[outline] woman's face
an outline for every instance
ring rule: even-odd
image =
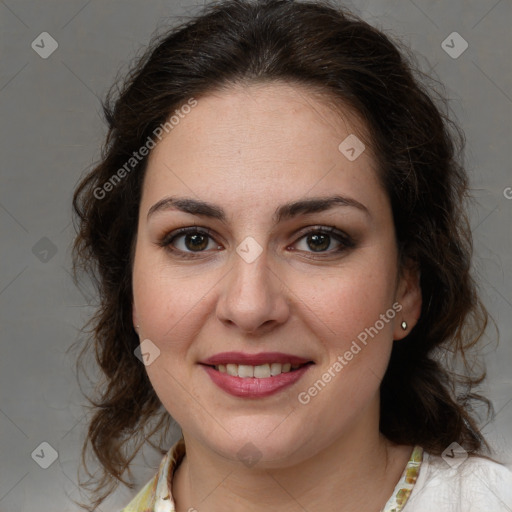
[[[393,340],[405,336],[419,315],[420,297],[416,276],[409,272],[399,279],[394,228],[389,200],[377,178],[375,159],[353,136],[363,139],[362,125],[351,115],[344,120],[302,88],[281,83],[244,87],[203,97],[155,147],[149,157],[141,201],[133,272],[134,320],[148,356],[146,370],[160,400],[184,431],[185,439],[232,460],[254,457],[269,467],[290,464],[307,458],[343,439],[378,434],[378,390],[389,360]],[[399,325],[404,319],[409,326],[406,332]]]

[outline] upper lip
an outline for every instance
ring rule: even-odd
[[[313,361],[295,355],[276,352],[266,352],[255,354],[251,354],[240,352],[223,352],[214,355],[200,362],[203,364],[215,366],[222,364],[244,364],[254,366],[266,364],[277,363],[283,364],[288,363],[295,365],[305,364]]]

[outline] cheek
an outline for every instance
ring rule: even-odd
[[[324,429],[327,424],[334,434],[342,423],[350,423],[378,394],[381,380],[387,368],[393,341],[393,320],[397,313],[393,305],[394,298],[392,281],[386,278],[384,273],[358,272],[353,270],[345,276],[332,277],[321,284],[302,288],[303,295],[309,298],[303,301],[314,313],[315,334],[323,345],[325,357],[321,361],[317,372],[305,382],[299,402],[303,405],[306,401],[313,407],[322,412],[318,419],[318,429]]]
[[[196,354],[194,342],[208,323],[212,310],[211,302],[215,287],[223,275],[213,270],[209,272],[199,272],[195,269],[182,266],[179,272],[171,268],[168,261],[159,254],[141,247],[135,258],[133,272],[133,299],[140,327],[141,339],[148,339],[155,344],[159,352],[158,358],[145,368],[155,391],[166,408],[176,419],[181,418],[181,412],[190,408],[190,393],[199,399],[202,393],[194,388],[194,366]]]
[[[139,322],[142,327],[144,336],[154,338],[155,342],[174,341],[178,344],[184,339],[183,331],[187,329],[193,329],[201,310],[202,299],[210,288],[208,274],[200,274],[192,270],[176,272],[171,269],[164,258],[157,258],[148,251],[141,249],[136,255],[133,272],[133,299]]]
[[[393,341],[393,320],[397,314],[394,304],[394,266],[382,260],[373,266],[363,263],[349,266],[320,280],[303,283],[297,294],[304,298],[305,310],[312,310],[310,327],[314,326],[313,332],[323,345],[324,353],[317,373],[305,385],[303,390],[319,409],[324,411],[327,418],[335,424],[354,415],[378,393],[380,382],[387,368]],[[332,407],[333,403],[340,404],[341,409]]]
[[[322,338],[326,337],[332,340],[330,344],[333,348],[342,349],[360,334],[378,322],[377,328],[385,336],[390,336],[392,329],[392,318],[395,312],[392,308],[394,293],[393,269],[382,269],[371,272],[367,268],[352,266],[346,272],[342,270],[336,274],[331,274],[317,281],[307,280],[298,280],[293,287],[297,295],[303,302],[306,309],[310,309],[318,327],[323,334]],[[385,320],[382,324],[381,315],[385,316]],[[391,307],[392,311],[385,315]]]
[[[145,369],[153,387],[164,407],[178,423],[186,422],[194,401],[189,394],[197,395],[190,387],[191,377],[189,373],[190,366],[185,364],[200,312],[201,296],[205,294],[198,277],[178,278],[160,262],[154,261],[142,250],[136,254],[133,271],[133,299],[140,327],[141,340],[148,339],[157,347],[158,355]],[[200,410],[194,412],[200,415]]]
[[[158,263],[151,262],[141,250],[136,256],[133,271],[133,297],[134,307],[140,327],[141,340],[150,340],[151,347],[156,346],[155,352],[159,354],[150,365],[145,368],[153,386],[160,399],[165,403],[167,396],[171,396],[177,392],[177,383],[173,377],[180,381],[185,377],[179,373],[186,367],[178,363],[186,357],[188,338],[184,330],[190,327],[190,312],[197,300],[194,294],[187,291],[194,287],[182,287],[180,282],[168,277],[168,273],[163,272]]]

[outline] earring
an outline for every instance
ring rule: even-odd
[[[135,329],[138,333],[140,326],[138,323],[135,327]]]
[[[407,323],[406,321],[402,321],[401,323],[401,327],[404,331],[407,330]]]

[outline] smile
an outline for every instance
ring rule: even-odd
[[[250,354],[230,352],[218,354],[203,361],[199,364],[207,373],[214,384],[223,391],[235,397],[248,398],[263,398],[277,393],[298,382],[314,363],[310,360],[289,354],[273,353]]]
[[[226,365],[222,364],[213,367],[221,373],[226,373],[231,376],[243,378],[259,378],[257,379],[273,377],[278,375],[299,369],[303,365],[293,365],[289,363],[282,364],[278,363],[265,364],[256,366],[241,364],[235,364],[231,363]]]

